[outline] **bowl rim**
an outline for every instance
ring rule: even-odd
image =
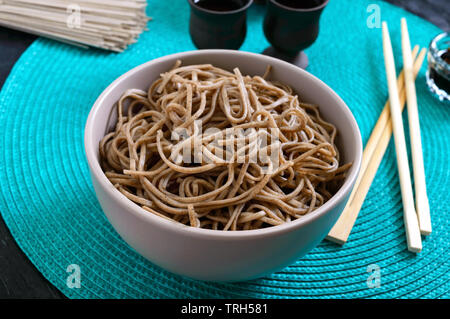
[[[194,7],[197,11],[210,14],[212,15],[221,16],[232,15],[236,13],[239,13],[244,12],[253,4],[253,0],[248,0],[248,2],[240,8],[232,10],[221,11],[217,10],[213,10],[201,7],[194,1],[196,0],[188,0],[189,3],[191,7]]]
[[[330,0],[324,0],[323,3],[320,4],[314,7],[308,8],[297,8],[286,5],[281,3],[277,0],[269,0],[273,5],[283,9],[287,11],[294,12],[300,12],[298,13],[305,12],[312,12],[321,10],[326,7],[329,1]]]
[[[118,201],[127,208],[127,212],[152,224],[156,224],[163,229],[195,237],[213,239],[226,239],[233,240],[258,238],[273,235],[279,235],[287,233],[311,223],[337,206],[351,190],[359,172],[362,159],[362,140],[358,125],[352,113],[340,96],[325,83],[310,73],[287,62],[275,58],[252,52],[218,49],[207,49],[181,52],[168,55],[151,60],[135,67],[123,74],[112,82],[100,95],[94,103],[90,111],[85,125],[84,140],[85,151],[92,178],[95,178],[106,193]],[[145,210],[130,200],[113,186],[104,173],[97,158],[95,153],[98,146],[93,144],[91,137],[95,129],[94,120],[106,98],[121,82],[142,70],[165,61],[181,59],[196,55],[239,55],[259,59],[264,59],[269,64],[275,65],[280,63],[292,68],[294,72],[299,72],[309,81],[313,81],[327,89],[341,105],[342,110],[353,131],[353,143],[355,143],[356,155],[349,173],[344,183],[334,195],[322,206],[298,219],[279,225],[253,230],[227,231],[215,230],[192,227],[162,218]]]

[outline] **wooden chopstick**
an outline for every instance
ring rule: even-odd
[[[402,48],[404,69],[404,73],[406,93],[411,149],[414,177],[415,201],[420,231],[424,235],[430,235],[432,230],[431,224],[429,203],[427,194],[424,167],[418,110],[415,83],[413,71],[413,66],[409,36],[406,19],[402,17],[401,21],[402,41]]]
[[[420,252],[422,248],[422,241],[417,216],[414,205],[413,193],[412,188],[404,130],[402,119],[400,103],[398,95],[398,90],[396,82],[396,76],[395,65],[392,47],[388,29],[387,22],[382,22],[383,48],[385,65],[389,94],[391,117],[396,152],[397,162],[403,206],[405,229],[406,233],[408,250],[412,252]]]
[[[354,186],[354,189],[357,189],[360,183],[366,169],[379,141],[381,136],[387,125],[390,121],[390,112],[389,99],[385,105],[382,111],[376,124],[373,129],[368,141],[364,149],[363,156],[361,164],[360,172]],[[402,70],[398,77],[397,82],[399,92],[403,91],[404,85],[404,70]],[[414,59],[415,59],[419,50],[419,46],[417,45],[413,48],[412,55]],[[353,198],[355,192],[352,192],[348,201],[351,202]]]
[[[392,125],[390,119],[390,105],[388,100],[373,130],[364,150],[360,172],[349,199],[340,217],[325,239],[342,245],[346,242],[374,178],[390,140],[392,132]],[[398,78],[398,86],[400,90],[399,96],[401,109],[403,109],[406,99],[405,97],[403,71]],[[416,77],[423,63],[427,49],[422,49],[414,63],[414,77]],[[415,47],[412,53],[413,57],[417,56],[418,46]]]

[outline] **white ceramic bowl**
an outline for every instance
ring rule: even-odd
[[[138,252],[155,264],[172,272],[201,280],[222,281],[239,281],[260,277],[280,269],[294,262],[313,248],[325,237],[340,215],[347,201],[360,168],[362,153],[362,144],[359,129],[353,115],[340,97],[327,85],[309,73],[288,63],[263,55],[231,50],[199,50],[170,55],[153,60],[134,68],[117,79],[105,89],[95,103],[89,115],[85,129],[85,150],[95,191],[105,214],[115,229],[126,242]],[[193,228],[165,220],[144,210],[117,191],[104,174],[99,164],[98,144],[111,124],[110,114],[115,103],[124,91],[130,88],[146,89],[162,73],[170,69],[178,58],[182,60],[184,65],[207,63],[230,70],[238,66],[242,73],[252,75],[263,74],[268,64],[273,66],[271,78],[290,85],[299,95],[302,100],[319,105],[323,118],[335,124],[339,132],[337,143],[340,150],[343,162],[354,162],[344,183],[337,193],[321,207],[299,219],[285,224],[256,230],[238,231],[222,231]]]

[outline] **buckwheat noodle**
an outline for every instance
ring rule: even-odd
[[[351,163],[339,165],[339,153],[334,141],[337,133],[335,126],[322,119],[316,106],[300,102],[298,97],[289,86],[266,79],[270,72],[270,67],[263,76],[243,76],[237,67],[231,72],[207,64],[182,66],[178,60],[174,67],[154,82],[147,92],[137,89],[127,90],[116,104],[117,120],[115,128],[102,139],[99,146],[101,166],[107,177],[116,188],[129,199],[151,213],[189,226],[219,230],[247,230],[282,224],[301,217],[323,205],[339,188]],[[264,150],[271,160],[265,160],[253,155]],[[174,133],[184,131],[187,135],[174,141]],[[260,144],[260,137],[265,137],[266,144]]]

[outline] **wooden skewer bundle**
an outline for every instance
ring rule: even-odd
[[[90,46],[118,52],[122,51],[129,45],[135,42],[140,33],[145,29],[149,19],[145,14],[146,0],[12,0],[0,0],[0,26],[6,27],[42,36],[85,47]]]

